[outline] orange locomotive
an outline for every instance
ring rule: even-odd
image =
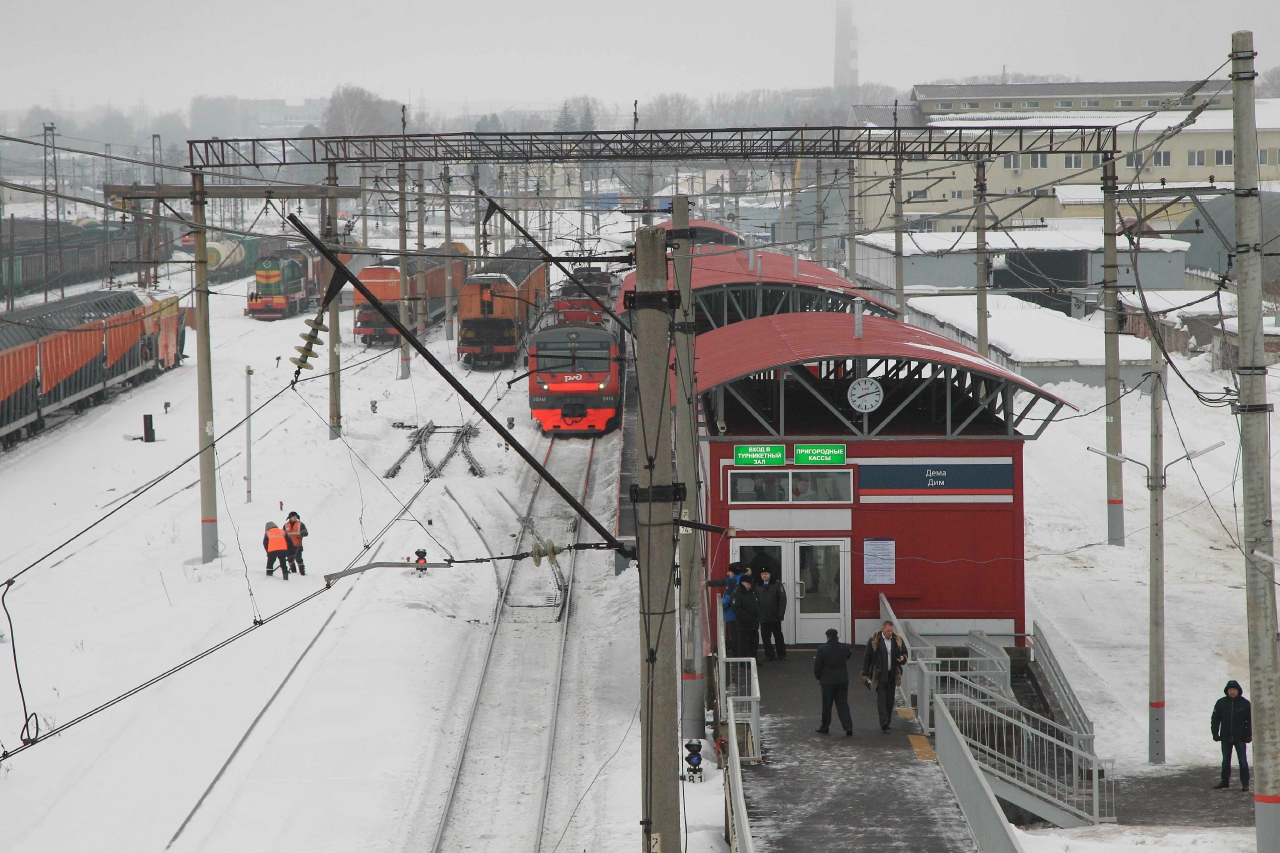
[[[539,251],[532,246],[522,245],[510,249],[502,255],[491,259],[465,280],[459,292],[457,309],[458,325],[458,355],[463,362],[471,365],[488,364],[506,366],[514,363],[521,339],[530,327],[546,296],[547,272]]]
[[[446,259],[452,266],[451,276],[456,287],[460,286],[466,274],[466,257],[470,251],[456,243],[449,247],[442,246],[435,250],[455,256],[448,259],[440,257],[411,258],[409,266],[409,284],[413,302],[421,310],[424,299],[428,322],[432,322],[444,309]],[[399,335],[357,290],[354,295],[355,319],[354,332],[366,345],[383,344],[394,344]],[[359,280],[366,285],[378,300],[389,308],[399,303],[399,260],[389,259],[364,268],[358,275]]]

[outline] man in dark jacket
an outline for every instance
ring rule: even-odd
[[[744,574],[739,577],[737,589],[733,593],[731,607],[737,628],[738,647],[736,651],[738,657],[747,658],[755,658],[757,650],[760,620],[760,609],[750,574]]]
[[[738,646],[737,627],[735,618],[731,608],[732,596],[737,587],[738,580],[747,569],[742,562],[731,562],[728,567],[724,578],[705,582],[706,588],[723,588],[724,592],[718,595],[722,608],[725,627],[725,643],[726,653],[731,656],[736,654]]]
[[[862,680],[877,691],[877,705],[881,730],[887,733],[890,729],[896,697],[896,689],[899,683],[903,664],[907,662],[907,652],[903,638],[894,631],[894,622],[886,620],[881,627],[868,641],[862,668]]]
[[[848,702],[849,677],[847,663],[852,656],[852,646],[839,642],[837,629],[826,630],[827,642],[817,648],[814,658],[814,676],[820,682],[822,694],[822,713],[820,729],[815,730],[821,734],[828,734],[831,721],[831,712],[833,702],[847,737],[852,735],[852,723]]]
[[[760,571],[760,583],[755,591],[759,602],[760,628],[766,660],[781,659],[786,658],[786,650],[782,628],[787,602],[786,592],[780,580],[773,580],[771,569],[765,568]]]
[[[1229,787],[1231,772],[1231,758],[1233,750],[1237,756],[1243,790],[1249,791],[1250,772],[1247,760],[1247,744],[1252,741],[1251,720],[1251,704],[1242,694],[1242,689],[1237,681],[1231,680],[1226,685],[1223,698],[1217,700],[1211,718],[1211,730],[1214,741],[1221,741],[1223,760],[1220,782],[1214,788],[1224,789]]]

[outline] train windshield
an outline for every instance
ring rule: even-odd
[[[538,370],[566,370],[576,372],[610,372],[610,343],[606,341],[589,341],[581,342],[559,341],[548,341],[537,344],[536,360]]]

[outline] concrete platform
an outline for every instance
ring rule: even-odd
[[[977,849],[955,799],[937,762],[919,758],[907,735],[919,733],[914,720],[896,718],[890,734],[879,730],[874,693],[864,688],[857,677],[863,649],[857,645],[851,667],[850,706],[854,727],[853,737],[845,737],[836,716],[828,736],[814,733],[820,722],[820,689],[812,674],[813,650],[791,649],[784,661],[765,661],[760,664],[763,764],[744,766],[746,798],[757,849],[763,853],[824,853],[828,851],[915,851],[971,853]]]
[[[1118,777],[1116,781],[1117,822],[1123,825],[1150,826],[1249,827],[1255,825],[1253,794],[1241,791],[1238,769],[1233,772],[1231,789],[1213,790],[1220,777],[1220,766],[1214,766],[1188,768],[1169,773],[1158,773]]]

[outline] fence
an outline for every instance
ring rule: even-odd
[[[736,702],[732,701],[725,706],[727,711],[728,745],[725,772],[725,839],[732,853],[754,853],[754,849],[749,818],[746,807],[742,781],[740,752],[737,734],[738,724],[735,712]]]
[[[938,717],[935,742],[936,756],[949,782],[981,853],[1024,853],[1022,848],[984,774],[944,704],[938,704]]]
[[[1037,622],[1033,622],[1032,645],[1032,653],[1049,683],[1047,687],[1060,703],[1068,725],[1075,731],[1092,735],[1094,728],[1059,664],[1045,635],[1039,627]],[[1091,738],[1088,743],[1089,751],[1093,752],[1093,743]]]
[[[727,728],[727,744],[725,770],[725,839],[732,853],[754,853],[749,816],[746,809],[741,770],[742,761],[760,761],[759,716],[760,690],[755,658],[727,658],[723,609],[717,605],[717,682],[716,689],[720,712]],[[739,725],[745,725],[746,746],[745,755],[739,736]],[[740,712],[745,712],[745,720],[739,717]]]

